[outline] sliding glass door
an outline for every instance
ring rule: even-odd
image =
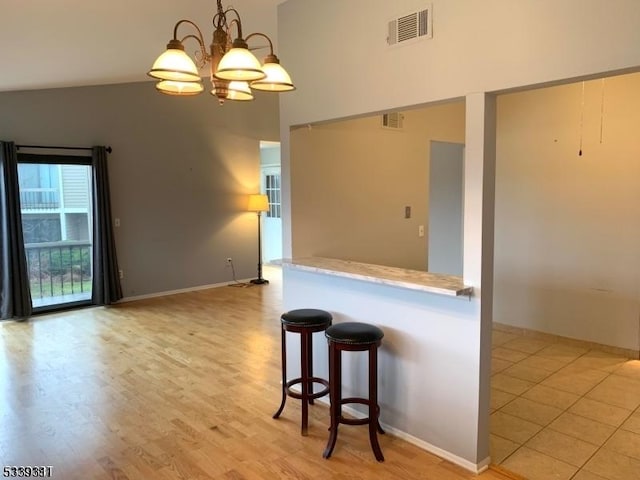
[[[23,235],[32,301],[34,311],[48,310],[78,304],[91,304],[92,274],[93,270],[92,233],[92,198],[90,158],[69,156],[18,154],[18,176]]]

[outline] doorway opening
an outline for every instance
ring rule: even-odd
[[[439,273],[463,276],[463,212],[464,190],[464,144],[431,140],[430,145],[428,229],[428,246],[427,250],[428,260],[427,270],[432,273]]]
[[[272,142],[260,141],[261,165],[261,193],[266,194],[269,200],[269,209],[262,217],[263,221],[262,230],[262,258],[264,263],[279,264],[282,259],[282,207],[281,184],[281,151],[279,142]]]

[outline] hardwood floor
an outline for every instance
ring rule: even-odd
[[[0,322],[0,468],[13,465],[52,466],[52,479],[145,479],[162,480],[185,479],[423,479],[454,480],[476,478],[472,474],[388,434],[379,438],[387,461],[378,464],[370,451],[366,428],[343,427],[331,460],[321,458],[328,433],[328,408],[320,403],[310,408],[309,437],[299,435],[300,403],[290,398],[279,421],[271,418],[280,401],[279,319],[282,309],[278,270],[269,271],[270,285],[245,288],[225,287],[105,307],[39,316],[25,323]],[[477,477],[486,480],[508,479],[497,471],[489,471]]]

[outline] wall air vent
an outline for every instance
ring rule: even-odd
[[[387,41],[388,45],[395,45],[404,44],[408,42],[428,38],[432,38],[432,8],[429,6],[422,10],[398,17],[391,20],[388,24],[388,32]]]
[[[401,113],[395,112],[390,113],[382,114],[382,127],[388,129],[399,130],[403,128],[403,123],[404,117]]]

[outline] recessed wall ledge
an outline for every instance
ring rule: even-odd
[[[330,275],[397,287],[407,289],[442,295],[458,297],[463,296],[470,297],[472,293],[472,287],[464,286],[461,277],[453,275],[440,274],[394,267],[377,265],[346,260],[318,257],[303,257],[283,260],[283,267],[293,269]]]

